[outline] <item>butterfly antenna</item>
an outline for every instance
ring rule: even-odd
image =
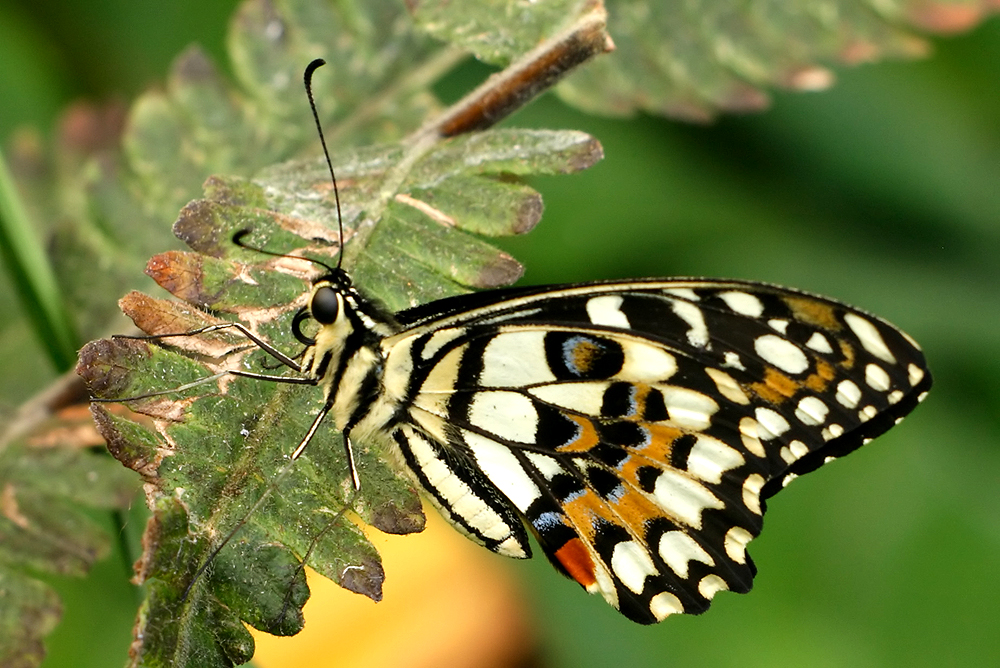
[[[312,77],[316,69],[326,64],[324,59],[314,59],[306,68],[304,74],[304,85],[328,167],[334,191],[337,213],[340,243],[340,252],[337,264],[337,269],[341,268],[343,257],[344,233],[339,193],[332,163],[317,110],[312,90]]]
[[[251,233],[252,229],[244,229],[235,233],[232,238],[233,244],[239,247],[259,253],[270,256],[293,259],[304,260],[323,267],[329,272],[333,273],[334,269],[322,261],[312,258],[299,255],[288,254],[269,251],[263,248],[250,245],[244,242],[242,238]]]

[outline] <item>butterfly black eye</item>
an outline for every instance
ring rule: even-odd
[[[331,287],[324,286],[317,289],[312,298],[310,304],[310,311],[313,318],[321,325],[326,325],[334,323],[339,315],[340,301],[337,292]]]

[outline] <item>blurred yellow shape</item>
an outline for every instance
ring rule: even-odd
[[[312,594],[304,610],[306,623],[303,632],[288,638],[275,637],[252,629],[257,648],[253,663],[259,668],[338,668],[382,668],[400,666],[411,668],[500,668],[532,664],[536,648],[524,608],[524,602],[500,558],[461,536],[431,509],[425,532],[409,536],[388,536],[372,530],[367,533],[381,555],[386,576],[381,603],[347,591],[309,569],[308,581]]]

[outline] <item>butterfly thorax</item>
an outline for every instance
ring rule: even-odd
[[[371,300],[364,297],[352,286],[349,275],[339,270],[314,282],[308,305],[297,320],[312,319],[319,327],[313,336],[305,336],[297,326],[297,335],[306,345],[301,365],[304,372],[315,379],[323,391],[339,430],[348,431],[364,418],[380,391],[384,361],[379,342],[399,329],[394,319]]]

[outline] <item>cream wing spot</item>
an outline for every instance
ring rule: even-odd
[[[923,378],[925,374],[923,369],[916,365],[911,363],[908,367],[908,380],[911,386],[917,385]]]
[[[538,330],[502,331],[493,337],[484,350],[482,370],[478,382],[483,387],[520,387],[532,384],[554,382],[556,378],[551,371],[545,353],[545,332]]]
[[[761,440],[770,440],[779,437],[790,429],[790,425],[784,417],[772,409],[763,407],[759,407],[755,410],[755,414],[758,426],[758,435]]]
[[[654,383],[666,381],[677,372],[677,363],[674,356],[662,349],[650,343],[633,341],[621,341],[624,355],[624,362],[621,370],[615,377],[624,379],[630,382]]]
[[[748,405],[750,400],[738,383],[727,373],[719,369],[708,367],[704,370],[715,384],[721,395],[734,403],[741,405]]]
[[[723,474],[744,464],[746,459],[739,452],[720,440],[706,435],[699,435],[687,458],[687,473],[705,481],[716,484],[721,483]]]
[[[752,418],[748,417],[744,417],[740,419],[739,427],[742,443],[750,453],[757,457],[765,457],[766,453],[759,437],[760,429],[759,424]]]
[[[737,353],[729,351],[724,353],[724,366],[740,370],[745,371],[746,369]]]
[[[448,353],[434,366],[421,385],[420,391],[414,398],[414,406],[435,415],[444,418],[448,416],[448,403],[454,390],[462,357],[465,350],[464,346],[452,350]],[[400,397],[406,395],[401,393]]]
[[[772,319],[768,321],[768,325],[773,329],[783,334],[787,334],[787,328],[789,324],[789,321],[784,319]]]
[[[707,509],[722,509],[725,505],[704,486],[676,471],[664,468],[656,480],[652,495],[658,505],[666,512],[681,522],[699,530],[702,524],[701,513]]]
[[[821,435],[824,441],[832,440],[840,436],[844,433],[844,429],[840,424],[832,423],[822,430]]]
[[[519,393],[502,391],[482,391],[475,394],[468,410],[468,419],[471,424],[502,439],[523,443],[532,443],[535,439],[538,423],[538,415],[531,399]]]
[[[715,574],[710,574],[703,577],[698,584],[698,591],[704,598],[710,600],[720,591],[729,590],[726,582],[719,576]]]
[[[891,381],[887,372],[881,367],[873,363],[871,363],[865,366],[865,380],[869,387],[878,391],[887,391],[891,385]]]
[[[680,428],[702,431],[708,428],[711,424],[711,416],[715,414],[719,408],[718,404],[709,396],[690,389],[669,385],[659,386],[670,421]]]
[[[746,530],[741,527],[733,526],[726,534],[724,538],[724,549],[728,557],[738,564],[746,564],[746,546],[753,536]]]
[[[640,594],[643,590],[646,577],[657,573],[656,568],[645,549],[634,541],[621,541],[614,547],[610,564],[613,571],[627,588],[636,594]]]
[[[806,343],[805,346],[820,353],[829,354],[833,352],[833,348],[827,338],[819,332],[814,332]]]
[[[852,380],[843,380],[838,384],[836,398],[840,404],[847,408],[855,408],[858,404],[862,395],[860,388]]]
[[[799,374],[809,369],[809,361],[805,354],[796,345],[784,338],[771,334],[767,334],[757,338],[754,342],[754,348],[756,352],[764,361],[789,374]]]
[[[759,474],[754,473],[748,476],[744,483],[742,491],[742,496],[744,504],[750,511],[758,515],[762,514],[760,502],[760,492],[766,480]]]
[[[757,297],[751,294],[740,291],[729,291],[723,292],[718,295],[731,310],[738,314],[753,318],[759,317],[763,313],[764,309],[763,305]]]
[[[528,389],[528,393],[544,402],[569,410],[591,415],[597,415],[601,414],[605,393],[608,388],[608,383],[596,382],[584,382],[582,383],[564,383],[549,385],[545,385]]]
[[[801,458],[809,453],[809,448],[802,441],[794,440],[789,443],[788,447],[791,453],[796,460]]]
[[[804,424],[812,426],[823,424],[828,416],[829,409],[825,403],[817,397],[813,396],[808,396],[802,398],[797,405],[795,413],[797,419]]]
[[[554,458],[535,452],[526,451],[524,454],[527,458],[539,471],[547,480],[552,480],[555,476],[566,472],[564,468]]]
[[[878,329],[868,320],[855,313],[848,313],[843,317],[846,323],[858,338],[865,350],[887,363],[896,364],[896,359],[886,344]]]
[[[676,315],[684,321],[690,328],[687,333],[688,342],[692,345],[699,348],[707,348],[709,341],[709,335],[704,316],[700,308],[693,304],[682,301],[674,301],[672,305],[672,309]]]
[[[628,318],[621,310],[621,306],[624,300],[621,295],[603,295],[588,299],[586,306],[587,314],[592,324],[627,329],[631,328]]]
[[[464,335],[466,331],[464,328],[447,328],[436,331],[430,335],[421,352],[422,359],[426,361],[431,359],[445,346],[449,343]]]
[[[671,614],[678,614],[684,612],[683,606],[680,601],[674,594],[667,592],[660,592],[651,598],[649,605],[651,612],[657,620],[661,621]]]
[[[671,570],[679,577],[683,579],[688,579],[689,561],[697,561],[713,567],[715,563],[712,558],[693,538],[681,531],[674,530],[664,533],[659,541],[658,550],[659,555]]]
[[[532,502],[541,496],[541,490],[526,472],[510,449],[472,432],[463,431],[462,435],[473,454],[477,463],[488,476],[490,480],[521,512],[525,512]]]
[[[662,292],[665,294],[675,296],[690,301],[700,301],[700,298],[694,290],[690,288],[665,288]]]

